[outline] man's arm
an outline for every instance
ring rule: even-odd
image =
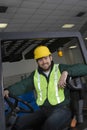
[[[87,65],[85,64],[79,64],[81,63],[77,64],[69,65],[64,64],[60,64],[59,67],[61,74],[63,71],[67,71],[69,76],[72,77],[79,77],[86,76],[87,74]]]
[[[58,84],[59,88],[60,86],[65,87],[66,86],[66,82],[68,74],[68,72],[67,71],[63,71],[59,80]]]
[[[66,84],[67,76],[74,77],[79,77],[86,76],[87,74],[87,65],[85,64],[79,64],[81,63],[77,64],[69,65],[64,64],[60,64],[59,67],[61,73],[61,77],[60,77],[58,85],[60,86],[64,86],[62,87],[66,86]]]
[[[30,75],[30,76],[12,85],[7,87],[4,91],[4,96],[7,96],[8,98],[9,94],[10,93],[17,96],[21,95],[30,91],[34,89],[33,80],[33,75]]]

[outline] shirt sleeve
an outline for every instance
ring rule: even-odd
[[[12,85],[8,86],[7,91],[8,89],[10,93],[17,96],[21,95],[30,91],[34,90],[33,79],[33,75],[31,75],[26,78]]]
[[[79,77],[86,76],[87,74],[87,65],[85,64],[79,64],[81,63],[77,64],[70,65],[64,64],[59,64],[59,68],[61,72],[66,71],[68,72],[69,76],[74,77]]]

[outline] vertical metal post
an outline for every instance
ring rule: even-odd
[[[3,82],[2,69],[2,65],[1,52],[1,39],[0,42],[0,130],[5,130],[5,114],[4,103],[3,90]]]
[[[78,39],[79,37],[79,42],[83,56],[86,63],[87,63],[87,51],[84,40],[83,39],[80,33],[79,32]]]

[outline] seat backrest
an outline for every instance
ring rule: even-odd
[[[31,91],[29,92],[24,94],[20,96],[18,96],[18,97],[27,102],[33,107],[33,108],[35,112],[38,108],[39,110],[39,107],[36,103],[34,92],[35,91]],[[22,106],[22,109],[24,107],[25,109],[25,106],[27,110],[28,109],[30,108],[27,108],[23,103],[19,102],[19,104],[17,105]]]
[[[72,116],[76,116],[75,117],[78,123],[82,123],[83,121],[83,88],[81,78],[77,77],[79,78],[72,79],[70,82],[71,87],[70,92],[71,100],[71,104]]]

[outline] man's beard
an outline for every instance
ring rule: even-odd
[[[48,67],[49,68],[43,69],[45,68],[41,68],[44,72],[49,71],[51,67],[51,63]]]

